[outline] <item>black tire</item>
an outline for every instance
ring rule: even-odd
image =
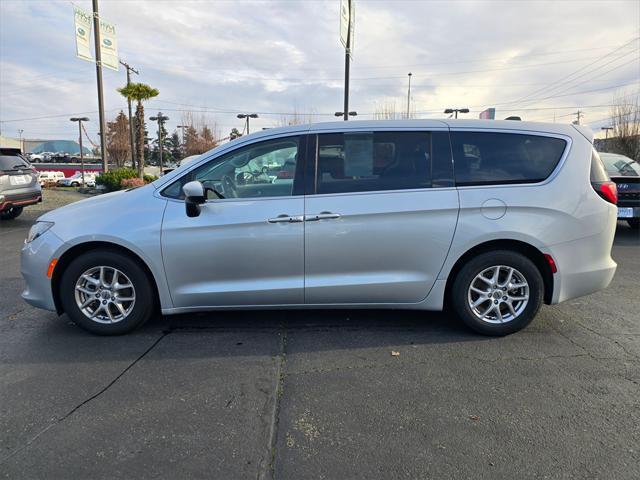
[[[148,320],[154,311],[156,302],[156,297],[148,276],[140,265],[130,257],[117,251],[105,249],[84,253],[73,260],[63,272],[60,283],[60,300],[66,314],[78,325],[88,331],[100,335],[120,335],[130,332]],[[100,323],[89,318],[82,312],[76,303],[75,296],[75,285],[81,275],[93,267],[104,266],[115,268],[128,277],[135,289],[135,302],[131,311],[125,318],[113,323]]]
[[[463,323],[476,332],[484,335],[497,336],[504,336],[520,330],[527,326],[537,314],[543,299],[544,283],[540,272],[534,263],[522,254],[512,251],[502,250],[483,253],[473,258],[464,265],[456,276],[451,292],[450,301],[454,310]],[[469,304],[469,289],[473,280],[482,272],[493,266],[505,266],[514,268],[523,275],[529,287],[529,297],[526,306],[515,318],[504,323],[491,323],[478,318]]]
[[[72,182],[71,186],[74,187],[78,187],[81,185],[77,182]]]
[[[635,230],[640,229],[640,218],[635,218],[627,220],[627,221],[630,228]]]
[[[23,209],[23,207],[19,206],[15,206],[1,212],[0,213],[0,220],[12,220],[16,218],[22,213]]]

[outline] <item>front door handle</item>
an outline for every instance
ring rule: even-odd
[[[325,219],[335,219],[340,218],[340,214],[325,211],[321,212],[321,213],[313,215],[305,215],[304,220],[307,221],[317,221]]]
[[[270,223],[293,223],[305,221],[302,215],[290,216],[286,214],[281,214],[274,218],[269,218],[268,221]]]

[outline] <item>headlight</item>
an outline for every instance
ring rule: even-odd
[[[33,241],[42,235],[51,228],[54,224],[54,222],[39,221],[34,224],[30,229],[27,237],[24,243],[29,243]]]

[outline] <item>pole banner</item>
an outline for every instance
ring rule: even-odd
[[[119,70],[119,62],[117,46],[116,26],[100,18],[100,43],[101,61],[103,66],[111,69],[117,71]]]
[[[74,5],[74,16],[76,45],[76,57],[93,62],[94,60],[91,50],[90,39],[92,28],[92,15]]]

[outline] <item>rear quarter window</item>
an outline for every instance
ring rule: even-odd
[[[558,164],[566,147],[566,140],[536,135],[483,132],[465,132],[455,131],[450,133],[454,158],[454,175],[457,186],[529,183],[534,183],[542,181],[549,177]]]

